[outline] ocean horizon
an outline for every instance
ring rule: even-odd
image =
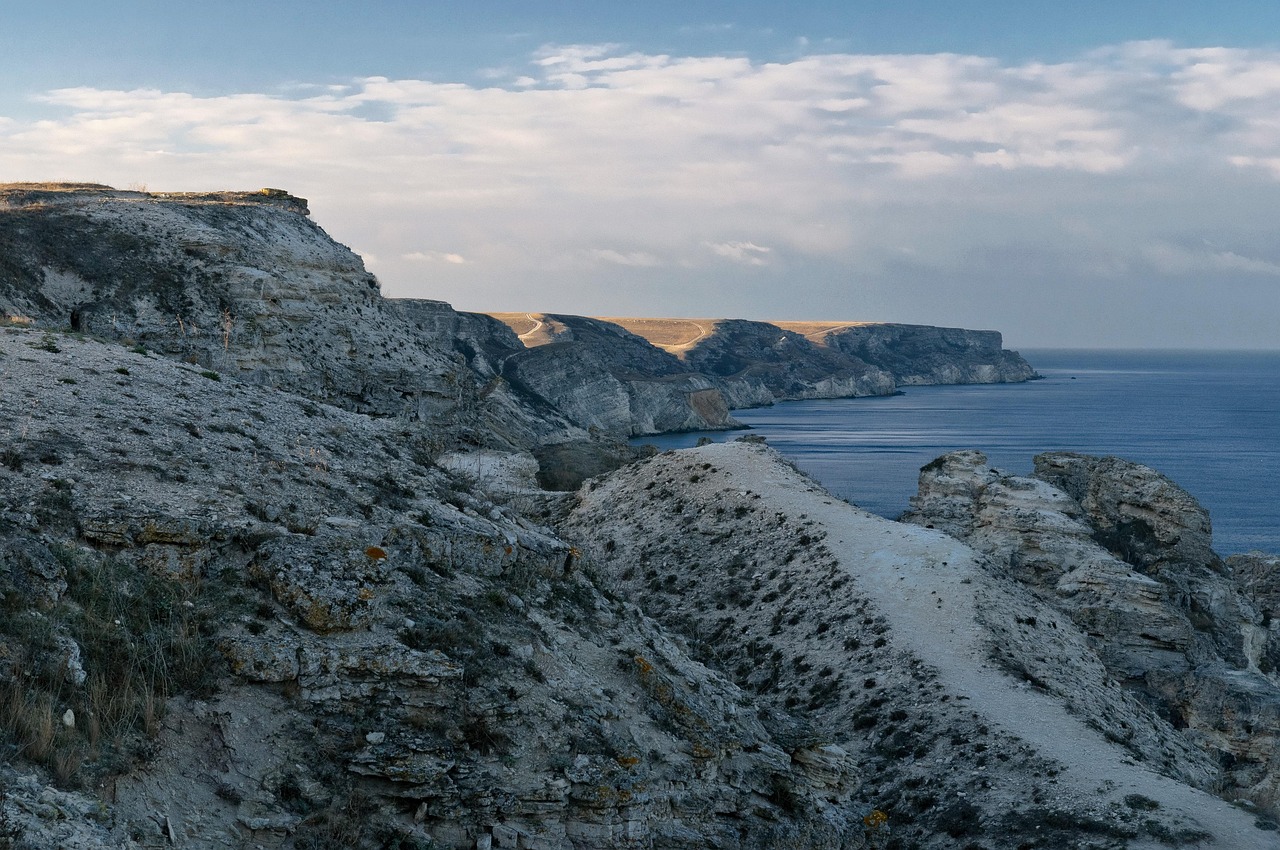
[[[907,387],[894,396],[780,402],[770,407],[739,410],[732,415],[837,496],[879,515],[896,519],[916,492],[919,468],[943,453],[960,449],[982,450],[993,467],[1018,475],[1031,472],[1034,455],[1051,450],[1118,456],[1153,467],[1187,490],[1211,512],[1215,548],[1224,555],[1254,550],[1280,553],[1280,523],[1273,496],[1280,464],[1280,350],[1054,349],[1020,350],[1043,379],[1025,383]],[[718,441],[742,436],[739,431],[686,433],[637,438],[633,441],[672,449],[693,445],[703,436]]]

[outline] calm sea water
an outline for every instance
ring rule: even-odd
[[[781,403],[769,408],[735,411],[734,415],[835,494],[873,512],[890,518],[900,515],[915,492],[919,468],[943,452],[967,448],[981,449],[997,469],[1024,475],[1031,470],[1034,454],[1053,449],[1117,455],[1158,469],[1197,497],[1212,513],[1216,550],[1225,554],[1251,550],[1280,551],[1280,352],[1217,352],[1026,350],[1022,353],[1046,379],[1022,384],[907,388],[901,396]],[[699,436],[733,440],[740,431],[642,438],[666,449],[694,445]]]

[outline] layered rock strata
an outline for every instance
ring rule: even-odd
[[[187,193],[121,191],[90,184],[8,184],[0,187],[0,312],[12,317],[132,343],[210,369],[373,415],[398,417],[432,426],[442,447],[464,444],[530,449],[587,441],[592,433],[611,439],[669,431],[737,427],[728,409],[792,398],[885,394],[903,382],[1020,379],[1003,366],[1021,358],[995,348],[955,342],[970,332],[885,326],[893,338],[862,349],[893,353],[889,369],[850,354],[826,337],[812,342],[801,334],[763,323],[723,321],[680,358],[614,323],[580,317],[503,314],[506,324],[483,314],[460,314],[441,301],[384,299],[359,257],[311,223],[306,202],[283,191]],[[916,364],[896,380],[903,363]],[[614,448],[615,466],[625,450]]]
[[[537,488],[532,464],[508,453],[446,454],[435,465],[403,421],[360,414],[120,345],[19,326],[0,329],[0,367],[9,403],[0,410],[0,728],[7,750],[0,776],[0,838],[30,847],[500,847],[553,848],[759,846],[830,848],[848,846],[849,814],[828,803],[836,791],[823,751],[793,762],[794,744],[775,735],[736,685],[696,661],[641,610],[598,583],[583,556],[545,523],[565,499]]]
[[[992,383],[1022,382],[1036,377],[1035,372],[1020,355],[1002,348],[1002,336],[996,331],[885,323],[851,323],[829,326],[816,323],[783,323],[778,326],[805,334],[808,339],[888,372],[899,386],[943,384]]]
[[[1124,460],[1058,452],[1037,456],[1032,477],[1010,475],[991,468],[982,453],[970,451],[948,454],[921,470],[920,491],[904,520],[941,529],[988,555],[995,570],[1024,586],[1083,630],[1092,649],[1114,679],[1208,755],[1213,770],[1198,783],[1274,811],[1280,803],[1280,758],[1276,753],[1280,728],[1280,684],[1275,665],[1280,634],[1273,621],[1275,558],[1237,555],[1227,566],[1212,549],[1210,516],[1189,494],[1152,469]],[[1036,679],[1052,678],[1043,658],[1003,653],[1008,664]],[[1134,728],[1121,737],[1146,758],[1169,764],[1172,755],[1138,743],[1146,730]]]
[[[614,323],[576,316],[539,314],[536,320],[527,314],[495,314],[514,330],[536,322],[517,339],[524,340],[502,359],[502,376],[583,426],[612,434],[638,435],[677,431],[741,427],[731,418],[720,387],[707,376],[693,371],[673,356]]]
[[[0,846],[90,848],[587,848],[1140,847],[1191,845],[1274,848],[1273,689],[1280,601],[1274,556],[1213,557],[1206,515],[1172,485],[1138,466],[1056,455],[1031,480],[981,470],[980,457],[942,459],[917,507],[928,529],[873,518],[834,499],[755,441],[662,454],[564,494],[542,490],[550,474],[605,471],[625,457],[609,440],[636,430],[724,424],[733,394],[806,386],[843,362],[809,330],[730,322],[707,343],[707,373],[613,324],[564,316],[544,324],[545,352],[525,345],[522,329],[434,301],[385,301],[358,259],[308,221],[305,202],[281,192],[149,195],[90,185],[28,185],[0,188],[0,371],[8,400],[0,419]],[[847,384],[933,374],[861,362]],[[1205,790],[1246,798],[1256,810],[1230,808]],[[580,383],[608,404],[568,403]],[[751,355],[733,362],[733,338]]]
[[[583,432],[550,410],[530,411],[524,400],[514,398],[483,357],[465,358],[460,341],[476,340],[469,348],[479,355],[494,333],[506,332],[499,324],[461,316],[442,302],[398,302],[382,299],[377,282],[352,251],[335,242],[307,217],[306,202],[275,189],[252,193],[156,194],[98,189],[38,190],[0,187],[0,313],[45,329],[67,329],[136,346],[250,382],[284,389],[371,415],[396,417],[433,426],[441,446],[470,442],[516,446],[581,438]]]
[[[491,313],[511,328],[530,352],[508,358],[509,375],[522,363],[536,364],[537,391],[580,422],[591,417],[621,421],[628,407],[633,411],[633,434],[734,426],[725,409],[764,406],[782,400],[892,395],[901,385],[1018,382],[1037,377],[1033,369],[1015,352],[1004,350],[999,332],[905,325],[862,323],[765,322],[729,319],[587,318],[560,314]],[[705,404],[690,403],[697,416],[656,408],[644,393],[654,376],[682,389],[690,399],[710,399],[715,391],[723,400],[708,414]],[[600,409],[584,403],[563,377],[572,368],[580,379],[590,374],[608,402]],[[545,366],[561,363],[558,377]]]

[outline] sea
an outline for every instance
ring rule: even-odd
[[[1014,474],[1030,473],[1035,454],[1055,449],[1123,457],[1158,469],[1192,494],[1211,512],[1216,550],[1223,555],[1255,550],[1280,552],[1280,352],[1234,352],[1023,349],[1022,354],[1044,378],[1020,384],[909,387],[890,397],[784,402],[769,407],[735,411],[733,415],[834,494],[869,511],[890,518],[899,517],[916,491],[919,468],[943,453],[959,449],[981,449],[993,467]],[[740,437],[743,432],[695,432],[635,439],[664,448],[692,447],[703,436],[719,441]]]

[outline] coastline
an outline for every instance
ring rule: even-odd
[[[1280,352],[1045,349],[1023,352],[1045,379],[1017,384],[907,387],[901,396],[776,403],[773,407],[734,411],[737,418],[834,493],[882,516],[895,519],[915,492],[918,468],[945,452],[976,447],[988,454],[995,466],[1020,474],[1030,469],[1033,456],[1043,451],[1066,450],[1123,457],[1149,465],[1178,482],[1204,503],[1214,518],[1217,546],[1224,554],[1280,550],[1280,518],[1268,509],[1268,482],[1280,476],[1280,450],[1265,438],[1280,429]],[[662,448],[693,446],[702,436],[717,442],[733,438],[733,434],[693,433],[632,439],[633,444],[649,443]]]

